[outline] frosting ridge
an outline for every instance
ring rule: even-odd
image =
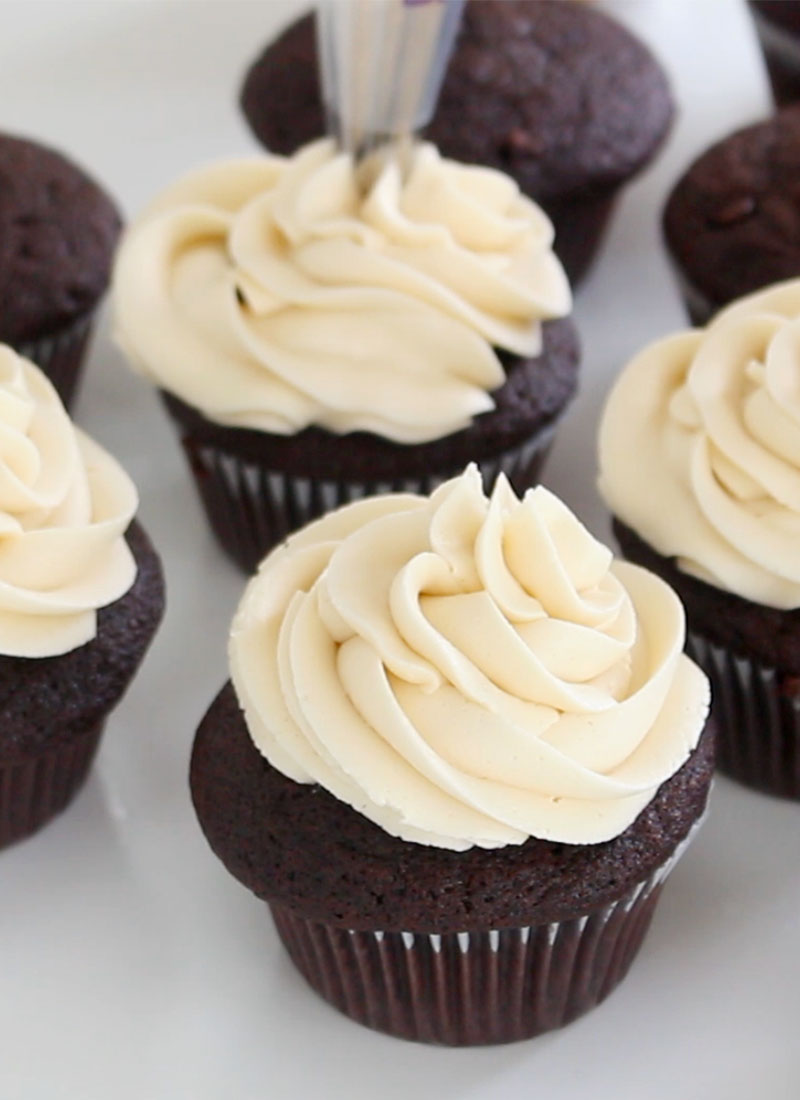
[[[793,280],[748,296],[720,313],[706,329],[687,331],[654,343],[637,355],[620,375],[608,399],[600,430],[600,489],[613,512],[661,554],[676,557],[680,568],[714,585],[761,604],[786,609],[800,606],[800,561],[796,551],[800,525],[800,280]]]
[[[312,424],[340,433],[364,429],[401,442],[413,443],[439,438],[466,427],[475,416],[494,407],[490,394],[505,377],[494,347],[529,357],[541,351],[541,321],[566,315],[572,302],[566,277],[552,250],[553,228],[542,211],[499,171],[445,161],[431,144],[415,147],[406,177],[389,160],[363,194],[353,159],[324,139],[287,158],[270,156],[218,164],[194,173],[164,192],[125,235],[114,270],[115,329],[133,364],[217,423],[289,434]]]
[[[459,850],[522,843],[529,835],[571,843],[597,843],[622,833],[695,748],[709,703],[705,677],[683,654],[683,611],[675,594],[653,574],[613,559],[556,497],[540,486],[519,499],[502,476],[487,501],[475,466],[426,497],[394,495],[357,502],[315,522],[268,556],[246,590],[232,626],[230,648],[232,678],[254,743],[273,765],[296,782],[316,782],[388,831],[407,840]]]
[[[0,346],[0,653],[10,656],[47,658],[76,648],[95,637],[97,609],[116,600],[130,588],[137,568],[123,535],[137,507],[137,492],[125,472],[103,449],[72,424],[54,388],[40,370],[6,346]]]

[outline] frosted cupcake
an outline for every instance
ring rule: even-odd
[[[488,500],[475,467],[426,496],[394,495],[354,503],[312,524],[270,555],[246,590],[231,630],[231,679],[216,699],[196,735],[190,776],[196,812],[211,846],[232,873],[268,903],[280,935],[298,969],[322,996],[363,1024],[404,1037],[453,1044],[507,1042],[560,1026],[599,1003],[623,977],[646,932],[661,886],[704,810],[713,765],[711,737],[702,733],[708,704],[707,679],[683,654],[684,622],[680,601],[659,578],[633,565],[617,562],[554,496],[540,486],[518,499],[502,475]]]
[[[0,676],[0,847],[35,832],[70,802],[88,773],[106,718],[128,686],[153,636],[163,609],[163,584],[158,558],[142,528],[134,520],[138,499],[134,485],[114,459],[70,422],[53,386],[33,364],[0,345]]]
[[[793,798],[800,797],[800,472],[800,281],[789,281],[745,298],[720,313],[707,329],[682,332],[646,347],[623,371],[608,400],[600,430],[600,489],[616,518],[615,529],[626,556],[663,575],[685,602],[689,627],[688,650],[711,677],[720,767],[746,784]]]
[[[574,329],[563,317],[570,310],[570,287],[552,248],[552,227],[539,208],[521,194],[513,181],[493,170],[467,167],[445,160],[428,144],[417,148],[404,178],[391,162],[364,186],[349,157],[322,140],[288,159],[267,156],[215,165],[195,173],[165,192],[128,232],[118,257],[114,278],[116,330],[133,364],[156,382],[177,425],[213,528],[228,553],[251,570],[269,547],[324,510],[371,493],[398,490],[425,491],[477,459],[489,484],[502,468],[519,489],[534,482],[563,410],[575,390],[578,354]]]

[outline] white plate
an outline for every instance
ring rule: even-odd
[[[264,1097],[496,1099],[525,1097],[610,1099],[624,1097],[782,1100],[799,1096],[800,953],[798,947],[800,806],[769,800],[720,779],[706,828],[670,881],[647,942],[630,975],[605,1005],[560,1033],[506,1048],[455,1051],[422,1047],[375,1035],[340,1017],[303,986],[279,946],[263,906],[229,877],[207,848],[193,817],[185,778],[195,725],[225,677],[225,630],[243,581],[211,541],[174,439],[151,388],[129,373],[105,332],[100,332],[76,418],[121,458],[142,489],[141,516],[164,556],[169,592],[168,616],[142,672],[109,726],[92,779],[68,813],[36,837],[0,855],[0,1100],[247,1100]],[[295,4],[253,1],[0,3],[0,128],[47,139],[96,172],[131,213],[187,167],[254,148],[235,103],[243,69]],[[681,112],[671,140],[651,171],[626,193],[601,259],[578,296],[576,313],[584,344],[583,390],[562,428],[545,480],[601,535],[607,536],[607,520],[594,488],[593,438],[601,399],[614,373],[640,344],[685,323],[659,240],[658,215],[666,190],[693,153],[739,124],[766,112],[766,86],[745,10],[736,0],[635,0],[614,7],[653,45],[670,70]]]

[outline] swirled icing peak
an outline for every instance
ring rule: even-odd
[[[613,559],[557,498],[540,486],[519,500],[502,476],[487,500],[475,466],[427,496],[393,495],[357,502],[310,525],[268,556],[246,590],[231,629],[230,653],[233,680],[253,741],[270,763],[296,782],[320,784],[389,832],[404,839],[457,850],[519,843],[531,836],[573,843],[602,842],[623,832],[696,745],[709,702],[704,675],[682,654],[684,623],[681,605],[671,589],[649,572]]]
[[[784,609],[800,607],[800,282],[793,280],[746,297],[720,313],[706,329],[683,332],[654,343],[637,355],[619,377],[608,399],[600,431],[600,489],[613,512],[661,554],[677,558],[680,568],[718,587],[761,604]]]
[[[135,563],[123,536],[137,506],[137,492],[127,475],[109,455],[71,423],[54,388],[39,369],[7,347],[0,345],[0,653],[7,656],[46,657],[68,652],[95,637],[97,609],[119,598],[130,588],[135,576]]]
[[[340,433],[364,429],[407,444],[438,438],[468,426],[473,417],[494,407],[490,394],[505,378],[494,346],[529,357],[541,351],[540,321],[566,314],[570,307],[570,287],[552,248],[553,229],[543,212],[500,172],[444,160],[431,144],[416,147],[407,176],[390,160],[363,194],[352,158],[324,139],[287,159],[275,156],[222,163],[196,172],[166,191],[128,232],[118,255],[114,278],[116,331],[132,362],[161,385],[218,423],[288,434],[312,424]]]

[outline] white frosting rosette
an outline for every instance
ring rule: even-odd
[[[720,313],[706,329],[687,331],[656,342],[637,355],[619,377],[609,397],[600,429],[600,488],[613,513],[662,555],[676,558],[680,569],[723,589],[764,605],[786,610],[800,605],[800,280],[793,280],[746,297]]]
[[[47,657],[65,653],[95,637],[97,610],[122,596],[132,585],[137,568],[123,535],[138,506],[135,486],[114,459],[72,424],[53,386],[39,369],[6,346],[0,346],[0,654],[19,657]]]
[[[446,161],[431,145],[416,146],[406,176],[390,161],[364,191],[353,159],[324,139],[288,158],[269,156],[221,163],[193,173],[163,194],[126,233],[114,270],[115,330],[133,365],[216,423],[290,435],[313,423],[337,433],[364,429],[406,444],[440,438],[469,425],[475,416],[494,407],[490,392],[505,380],[495,347],[528,357],[540,353],[542,320],[566,315],[571,303],[568,282],[552,250],[553,228],[539,207],[521,194],[515,182],[497,171]]]
[[[275,768],[299,783],[318,783],[389,832],[410,841],[458,850],[520,843],[530,836],[578,844],[603,842],[623,832],[696,747],[709,705],[704,675],[683,655],[684,617],[678,598],[659,578],[635,566],[615,561],[556,497],[540,486],[519,501],[502,475],[488,500],[475,466],[426,497],[393,494],[352,504],[310,525],[268,556],[245,592],[231,630],[231,675],[254,743]]]

